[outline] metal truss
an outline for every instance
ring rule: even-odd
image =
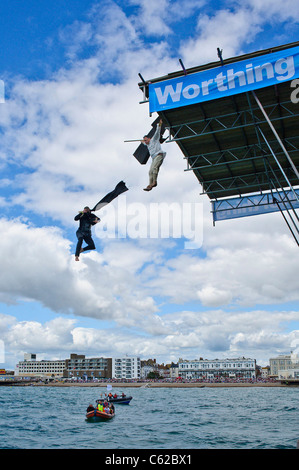
[[[213,179],[202,183],[203,190],[201,194],[210,194],[214,192],[221,190],[222,193],[229,192],[234,188],[239,188],[240,195],[245,192],[250,193],[252,187],[253,188],[260,187],[260,191],[265,190],[266,186],[268,189],[268,178],[265,173],[247,173],[249,174],[239,175],[232,177],[218,178],[217,180]]]
[[[250,161],[263,158],[268,158],[273,153],[269,151],[268,145],[262,142],[261,143],[249,144],[245,147],[244,146],[225,149],[216,152],[212,152],[184,157],[187,162],[187,167],[185,171],[189,171],[198,170],[210,167],[214,167],[242,162]],[[291,154],[299,151],[299,136],[285,139],[284,140]],[[269,143],[277,155],[284,154],[276,140],[271,140]]]
[[[192,138],[200,137],[206,135],[216,134],[220,132],[228,131],[236,129],[244,129],[251,125],[263,124],[268,122],[266,117],[262,118],[259,112],[260,108],[258,107],[250,107],[252,108],[236,111],[231,113],[210,117],[200,119],[195,121],[168,126],[169,134],[165,142],[177,142]],[[268,118],[272,116],[272,121],[281,121],[281,115],[273,116],[276,110],[284,110],[287,112],[283,117],[284,120],[290,118],[299,117],[299,111],[295,112],[290,108],[290,101],[287,101],[265,106]],[[212,125],[213,130],[210,130]]]
[[[254,215],[257,213],[263,213],[277,211],[277,208],[271,210],[271,205],[277,205],[277,203],[289,205],[290,201],[295,208],[299,208],[299,203],[294,195],[294,191],[299,198],[299,189],[294,189],[296,190],[277,191],[273,191],[261,194],[254,194],[235,198],[223,199],[212,201],[214,220],[224,219],[233,217],[232,211],[238,211],[242,210],[244,212],[244,216],[249,214]],[[225,213],[225,217],[217,214],[222,212]],[[244,211],[244,209],[250,209],[248,212]],[[235,217],[239,217],[240,215],[235,214]]]
[[[278,153],[283,153],[288,160],[290,166],[288,173],[292,173],[292,180],[299,184],[299,172],[291,158],[290,153],[297,151],[297,146],[294,140],[290,146],[293,150],[288,152],[284,144],[281,140],[264,108],[256,96],[253,91],[252,94],[264,116],[275,137],[280,149],[277,154],[274,150],[272,144],[265,136],[258,122],[254,122],[256,130],[259,149],[264,151],[263,158],[264,168],[264,172],[254,175],[251,181],[251,175],[239,176],[235,178],[229,178],[230,182],[226,187],[221,180],[210,182],[205,182],[205,190],[212,189],[206,184],[222,185],[224,191],[229,189],[232,184],[239,184],[246,183],[250,188],[250,182],[257,178],[258,184],[265,184],[261,182],[266,180],[269,192],[258,195],[253,195],[241,196],[238,198],[216,200],[212,202],[213,221],[223,219],[268,212],[279,211],[283,217],[296,243],[299,247],[299,217],[296,211],[299,207],[299,190],[294,187],[290,181],[288,175],[277,157]],[[226,213],[231,213],[231,216],[221,217],[221,211],[226,211]],[[262,146],[262,141],[266,144],[268,151],[268,155]]]
[[[254,126],[256,134],[256,142],[250,143],[245,141],[243,146],[227,148],[203,154],[191,155],[187,156],[187,169],[199,174],[205,171],[205,176],[201,181],[203,190],[202,194],[208,194],[210,198],[217,194],[212,203],[213,222],[227,218],[241,217],[269,212],[280,211],[298,246],[299,246],[299,218],[296,211],[299,207],[299,190],[293,189],[299,185],[299,173],[292,159],[292,154],[298,155],[299,147],[299,140],[298,136],[286,138],[282,142],[273,124],[275,120],[279,122],[299,116],[299,110],[290,110],[290,102],[279,103],[263,107],[255,92],[251,92],[257,106],[253,105],[247,93],[248,109],[218,116],[169,127],[170,138],[167,140],[180,142],[191,138],[217,134],[217,133],[241,129],[243,133],[248,126]],[[267,125],[273,133],[273,139],[267,138],[262,130]],[[221,168],[225,167],[228,173],[221,176]],[[240,196],[231,198],[233,191]],[[232,170],[237,163],[235,175]],[[282,166],[282,160],[289,162]],[[240,171],[243,162],[243,173]],[[282,117],[282,110],[286,111]],[[213,178],[213,168],[215,173]]]

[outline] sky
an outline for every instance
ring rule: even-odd
[[[223,49],[223,57],[227,58],[296,41],[299,30],[299,4],[294,0],[236,1],[176,0],[84,0],[11,0],[0,4],[1,27],[0,44],[0,78],[5,84],[5,102],[0,104],[0,231],[0,366],[11,370],[28,353],[36,353],[38,359],[63,359],[74,353],[95,357],[138,356],[142,359],[156,358],[159,363],[176,362],[180,359],[245,357],[256,359],[258,365],[268,366],[269,358],[299,350],[299,292],[298,271],[299,251],[281,215],[276,213],[212,223],[211,204],[193,173],[186,170],[186,162],[176,143],[163,143],[166,156],[159,174],[158,186],[149,193],[142,190],[148,183],[148,166],[140,165],[132,155],[137,145],[124,140],[141,139],[158,115],[149,115],[148,104],[141,104],[142,94],[138,86],[140,72],[146,81],[181,69],[179,59],[189,68],[217,60],[217,48]],[[97,250],[82,255],[77,263],[74,258],[77,226],[74,217],[86,205],[93,206],[122,179],[130,189],[98,213],[101,221],[92,231]]]

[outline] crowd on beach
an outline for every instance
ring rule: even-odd
[[[219,377],[221,378],[197,379],[185,379],[179,378],[173,379],[168,378],[158,379],[102,379],[94,378],[87,381],[93,383],[107,383],[111,384],[124,383],[173,383],[203,383],[201,384],[210,383],[248,383],[252,384],[257,383],[273,383],[278,381],[274,378],[239,378]],[[83,383],[86,381],[78,377],[72,379],[68,379],[69,382]]]

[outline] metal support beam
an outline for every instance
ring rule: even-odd
[[[149,101],[148,97],[146,95],[147,88],[147,84],[143,77],[139,72],[138,74],[143,84],[141,88],[142,88],[143,96],[143,100],[138,103],[141,104],[145,103]]]
[[[284,152],[296,175],[298,179],[298,184],[299,182],[299,173],[297,169],[284,146],[272,123],[267,114],[264,108],[259,100],[256,95],[254,91],[252,91],[252,93],[259,107],[263,114],[271,129]]]
[[[277,164],[287,183],[290,188],[293,192],[295,197],[298,201],[299,203],[299,198],[294,189],[288,178],[279,162],[279,161],[276,156],[269,144],[265,136],[260,128],[258,126],[259,132],[260,132],[270,151]]]

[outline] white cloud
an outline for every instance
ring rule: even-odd
[[[36,350],[45,351],[50,350],[57,351],[63,349],[62,346],[67,347],[72,347],[72,336],[70,330],[73,326],[74,322],[75,321],[61,318],[57,318],[43,325],[36,321],[25,321],[14,324],[6,335],[5,334],[6,343],[10,345],[10,349],[19,348],[17,350],[30,351],[32,347]]]
[[[231,246],[232,241],[225,237],[221,240],[217,239],[218,246],[210,246],[210,240],[207,244],[207,256],[202,258],[195,255],[192,251],[168,260],[161,266],[156,266],[156,277],[150,281],[150,286],[156,294],[165,294],[171,301],[179,303],[193,301],[199,298],[204,305],[210,307],[227,305],[231,303],[240,305],[271,304],[298,300],[299,293],[296,273],[298,261],[298,247],[284,234],[277,235],[276,239],[270,234],[264,233],[262,243],[250,241],[255,235],[254,231],[245,233],[236,224],[234,228],[235,235],[239,240],[241,247],[236,248]],[[215,237],[223,236],[221,228],[215,232]]]
[[[144,28],[144,33],[147,35],[152,35],[156,36],[161,37],[172,33],[172,30],[166,25],[165,19],[169,14],[168,8],[169,8],[169,0],[153,0],[150,2],[144,0],[140,0],[134,1],[131,0],[130,4],[140,5],[142,14],[138,15],[136,22],[140,22],[142,27]]]
[[[282,332],[282,325],[287,322],[291,322],[298,319],[298,312],[271,312],[263,311],[233,312],[229,314],[220,310],[203,312],[179,312],[156,319],[161,325],[162,331],[158,335],[154,330],[146,335],[141,332],[123,327],[119,329],[80,327],[74,319],[58,318],[46,322],[30,321],[17,322],[15,318],[0,315],[1,334],[5,348],[9,355],[19,360],[23,359],[24,352],[36,352],[39,359],[48,358],[49,352],[52,358],[67,358],[71,352],[83,353],[90,357],[98,356],[113,357],[126,354],[137,355],[143,358],[155,357],[161,362],[177,361],[180,356],[191,359],[202,357],[209,358],[232,357],[243,356],[245,350],[247,357],[256,358],[259,365],[267,365],[270,357],[291,351],[289,346],[298,347],[299,331]]]
[[[243,52],[245,48],[248,50],[248,45],[252,44],[258,35],[271,25],[277,25],[276,31],[276,35],[279,39],[283,35],[282,24],[288,20],[289,26],[298,23],[299,6],[292,0],[287,0],[285,3],[278,0],[269,0],[261,2],[258,0],[247,0],[243,2],[238,1],[227,1],[227,6],[215,11],[213,15],[203,13],[198,16],[197,25],[198,36],[182,41],[180,49],[183,60],[186,67],[190,67],[211,62],[218,61],[217,48],[223,49],[223,58],[233,57]],[[260,49],[266,48],[262,46]]]
[[[217,306],[226,305],[230,303],[232,299],[231,293],[209,285],[204,287],[197,292],[198,297],[203,305],[206,306],[216,307]]]
[[[181,46],[181,54],[186,67],[190,67],[211,62],[216,62],[218,59],[217,52],[217,48],[223,49],[223,58],[234,57],[240,50],[240,46],[251,42],[260,30],[260,26],[254,23],[249,15],[249,11],[244,9],[238,9],[237,11],[223,10],[217,11],[213,17],[204,14],[200,15],[197,23],[198,37],[184,41]]]
[[[157,352],[161,346],[161,355],[166,353],[166,347],[174,351],[181,349],[187,351],[241,351],[242,347],[252,350],[255,341],[258,349],[270,343],[285,346],[286,340],[291,338],[289,334],[281,334],[280,323],[298,320],[298,313],[277,313],[267,312],[255,314],[251,312],[235,314],[226,312],[184,313],[158,315],[158,299],[172,303],[194,302],[205,307],[223,306],[232,302],[253,306],[258,303],[273,304],[273,289],[277,294],[277,301],[299,299],[296,277],[297,258],[286,253],[288,246],[279,245],[286,251],[276,256],[274,251],[264,257],[262,252],[255,253],[247,248],[244,252],[220,249],[211,251],[211,255],[205,258],[183,255],[165,261],[162,248],[160,254],[154,251],[156,244],[150,241],[138,244],[123,240],[104,243],[102,253],[91,253],[76,264],[70,253],[70,245],[58,229],[51,227],[37,228],[20,221],[1,220],[2,242],[1,246],[2,274],[0,278],[0,290],[5,302],[35,301],[58,313],[69,314],[112,322],[136,334],[135,351],[147,350],[140,346],[144,334],[148,335],[147,342]],[[51,330],[47,329],[42,333],[38,333],[39,324],[29,321],[13,327],[9,342],[13,343],[12,338],[18,343],[19,333],[24,335],[23,349],[27,344],[24,338],[31,335],[32,347],[35,343],[34,337],[45,338],[45,348],[50,340]],[[97,330],[83,330],[76,333],[86,339],[86,348],[92,352],[95,346],[91,346]],[[284,273],[281,269],[281,257],[289,260]],[[10,328],[8,318],[4,316],[2,329]],[[77,344],[69,338],[64,344],[77,348]],[[59,350],[59,337],[52,342]],[[128,333],[124,336],[131,342],[133,333]],[[258,331],[270,330],[258,338]],[[38,338],[36,348],[43,349]],[[259,269],[255,265],[255,259],[259,259]],[[267,269],[267,260],[271,259],[271,266]],[[69,327],[74,324],[66,320]],[[115,335],[120,333],[116,328]]]
[[[270,21],[278,24],[287,20],[297,22],[299,13],[299,7],[298,3],[291,0],[285,0],[283,3],[279,0],[264,0],[262,3],[258,0],[246,0],[242,2],[242,6],[250,9],[255,17],[261,17],[260,21]],[[239,7],[239,1],[233,2]]]
[[[133,19],[136,29],[142,32],[143,35],[147,36],[161,37],[171,35],[175,35],[175,27],[173,26],[181,21],[193,16],[206,4],[205,0],[156,0],[149,1],[145,0],[130,0],[129,4],[139,7],[136,15]]]
[[[0,275],[0,288],[2,301],[13,302],[28,299],[36,301],[56,312],[71,313],[81,316],[115,320],[126,323],[135,323],[137,318],[141,315],[148,315],[156,310],[155,303],[149,294],[145,295],[145,290],[139,283],[136,277],[136,271],[139,265],[131,262],[131,256],[146,260],[151,256],[140,249],[128,246],[126,251],[119,251],[118,262],[110,261],[104,251],[103,255],[86,255],[86,263],[76,263],[70,253],[70,242],[62,237],[60,230],[52,227],[39,228],[30,226],[16,220],[6,220],[0,219],[0,227],[4,234],[0,250],[2,261],[2,269]]]

